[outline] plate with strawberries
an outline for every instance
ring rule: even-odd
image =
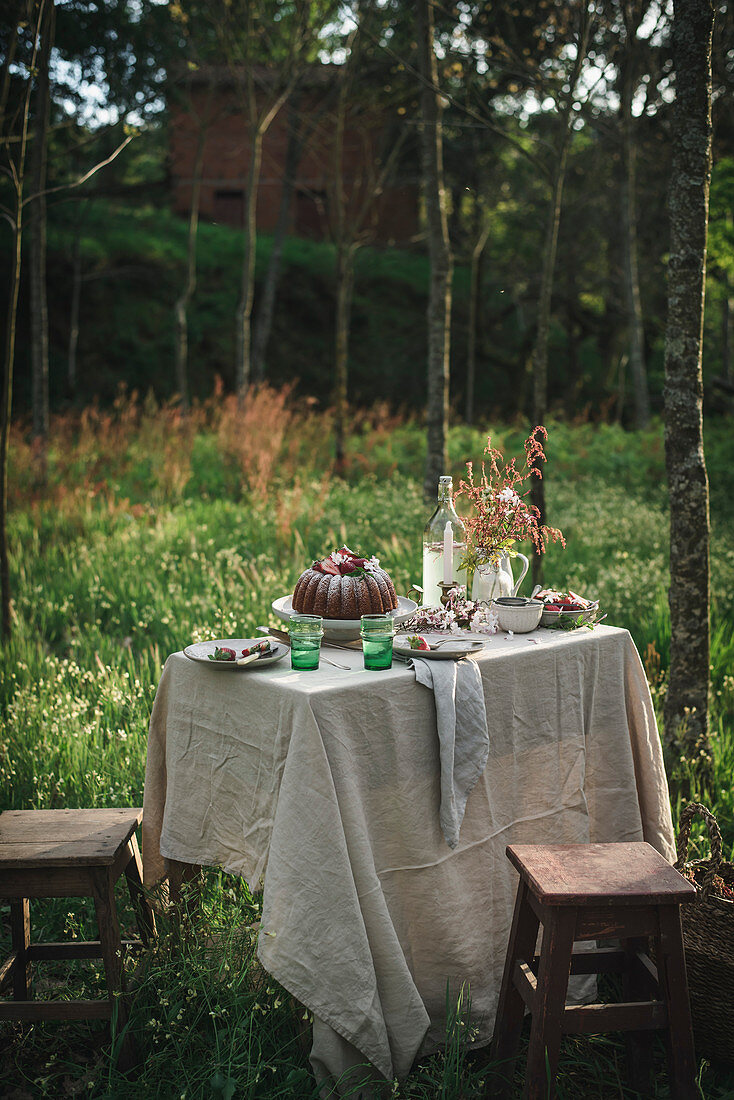
[[[183,650],[184,655],[191,661],[202,663],[214,669],[240,670],[245,669],[259,669],[270,665],[282,659],[289,651],[289,647],[274,639],[261,637],[248,639],[222,639],[193,643]]]
[[[444,634],[411,635],[399,634],[393,640],[393,651],[401,656],[445,660],[458,660],[477,653],[484,649],[485,641]]]

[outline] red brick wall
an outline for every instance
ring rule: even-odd
[[[203,89],[190,93],[197,116],[212,119],[207,129],[202,179],[200,212],[203,219],[242,225],[243,196],[250,159],[250,145],[246,117],[238,108],[236,93],[225,90],[213,93]],[[323,112],[299,165],[291,207],[291,232],[303,236],[327,239],[334,184],[334,118]],[[355,218],[366,189],[365,180],[374,179],[377,171],[373,162],[384,124],[378,119],[354,115],[344,130],[343,182],[347,216]],[[418,185],[412,179],[386,189],[365,221],[370,239],[380,242],[408,243],[418,233]],[[278,217],[288,135],[288,107],[281,110],[265,134],[257,204],[258,229],[272,233]],[[198,135],[197,117],[174,105],[171,111],[170,138],[170,162],[173,209],[185,215],[189,210]],[[319,110],[318,94],[304,95],[299,109],[305,114]]]

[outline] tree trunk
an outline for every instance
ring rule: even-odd
[[[489,236],[489,225],[482,226],[479,218],[477,224],[477,234],[471,256],[469,311],[467,345],[467,364],[465,410],[465,420],[468,425],[472,425],[474,420],[477,332],[479,312],[481,259]],[[478,194],[476,200],[479,207]]]
[[[251,144],[250,159],[245,199],[245,235],[240,297],[238,302],[236,315],[236,389],[240,403],[244,400],[250,383],[251,369],[251,320],[254,295],[254,280],[257,234],[256,212],[257,204],[257,190],[261,166],[263,134],[256,125],[253,131]]]
[[[177,300],[174,307],[176,323],[176,383],[182,409],[187,412],[190,407],[188,376],[188,328],[187,315],[188,307],[196,287],[196,256],[200,199],[203,165],[207,131],[206,125],[201,122],[199,130],[193,170],[192,189],[188,228],[186,279],[182,293]]]
[[[49,423],[49,371],[48,316],[46,277],[46,246],[47,206],[45,193],[47,169],[47,149],[50,103],[49,62],[54,32],[54,0],[47,0],[44,7],[41,25],[41,39],[36,80],[34,128],[29,157],[30,195],[28,203],[30,307],[33,434],[39,449],[41,472],[45,465],[45,453]]]
[[[289,128],[281,193],[281,201],[268,264],[263,284],[255,326],[252,356],[252,375],[256,382],[262,381],[265,372],[267,347],[271,333],[275,302],[280,275],[284,243],[290,227],[292,198],[296,175],[303,150],[304,136],[298,127],[297,116],[298,103],[294,100],[289,111]]]
[[[8,545],[7,539],[8,487],[8,460],[12,402],[16,323],[22,259],[23,201],[24,175],[32,79],[28,76],[18,133],[14,134],[6,129],[5,110],[10,62],[14,50],[16,29],[2,69],[2,140],[8,161],[12,163],[13,206],[11,224],[13,245],[6,319],[2,392],[0,406],[0,628],[3,642],[10,640],[12,628]],[[26,5],[19,5],[18,17],[25,6],[29,20],[35,16],[34,41],[30,70],[35,69],[41,22],[44,10],[44,0],[37,6],[30,0]]]
[[[703,443],[702,348],[709,188],[711,167],[711,52],[713,9],[709,0],[674,0],[675,126],[670,194],[671,247],[668,268],[668,312],[665,349],[665,452],[670,501],[670,575],[671,649],[669,681],[664,711],[665,740],[679,754],[691,759],[704,780],[711,773],[708,717],[710,620],[709,541],[709,493]]]
[[[69,322],[69,337],[67,361],[67,383],[70,394],[75,394],[77,386],[77,361],[82,274],[81,245],[81,232],[83,217],[83,211],[87,202],[78,203],[72,258],[72,291]]]
[[[350,321],[354,276],[354,261],[355,251],[353,247],[340,245],[337,249],[336,284],[335,361],[335,419],[334,423],[335,443],[335,469],[337,474],[343,474],[345,467],[345,442],[348,401],[348,358]]]
[[[639,282],[636,216],[636,148],[632,110],[632,65],[628,60],[625,64],[620,101],[620,109],[622,128],[623,164],[622,182],[620,192],[624,280],[629,350],[629,361],[634,395],[635,427],[640,431],[648,426],[650,417],[648,387],[644,348],[644,332]]]
[[[551,194],[547,217],[535,344],[531,358],[533,382],[533,426],[544,424],[547,411],[547,367],[552,295],[565,174],[572,129],[573,103],[587,48],[590,23],[589,0],[584,6],[576,47],[576,54],[565,103],[560,115],[560,140],[553,172]],[[538,511],[538,523],[545,524],[546,516],[544,482],[541,475],[531,479],[531,502]],[[542,555],[534,551],[532,575],[534,584],[543,583]]]
[[[435,499],[439,478],[447,469],[447,441],[449,413],[449,374],[452,283],[452,259],[448,231],[443,170],[443,146],[436,57],[434,47],[434,29],[432,0],[419,0],[417,7],[421,89],[421,144],[423,179],[427,220],[430,279],[427,318],[428,330],[427,401],[427,451],[424,482],[424,493],[427,499]]]
[[[21,269],[22,209],[19,194],[17,203],[13,237],[13,251],[7,311],[2,404],[0,432],[0,579],[2,590],[2,608],[1,613],[3,642],[11,637],[11,609],[9,563],[7,539],[8,483],[7,476],[12,397],[17,310]]]
[[[556,259],[562,200],[569,141],[569,118],[565,116],[562,120],[563,130],[560,148],[555,168],[550,202],[547,216],[535,343],[531,358],[533,382],[533,405],[532,418],[533,426],[545,424],[547,409],[547,368],[553,280]],[[531,502],[539,513],[539,523],[544,524],[546,515],[544,481],[541,476],[531,478]],[[533,584],[541,584],[543,579],[542,555],[536,552],[533,556]]]

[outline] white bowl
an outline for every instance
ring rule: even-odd
[[[502,630],[515,633],[525,633],[536,629],[540,623],[543,612],[543,603],[539,600],[529,600],[519,597],[502,597],[491,602],[498,615],[499,625]]]
[[[358,640],[360,636],[361,620],[335,620],[323,618],[324,639],[343,642]],[[392,613],[396,626],[410,618],[417,608],[417,603],[405,597],[398,596],[398,608]],[[274,612],[281,619],[288,621],[294,613],[291,595],[274,600],[271,606]]]

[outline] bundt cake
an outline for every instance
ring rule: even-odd
[[[387,612],[397,608],[398,602],[394,586],[387,572],[381,568],[377,558],[366,559],[355,554],[346,547],[342,547],[303,572],[295,587],[292,602],[293,610],[299,613],[319,615],[326,619],[356,620],[362,615]]]

